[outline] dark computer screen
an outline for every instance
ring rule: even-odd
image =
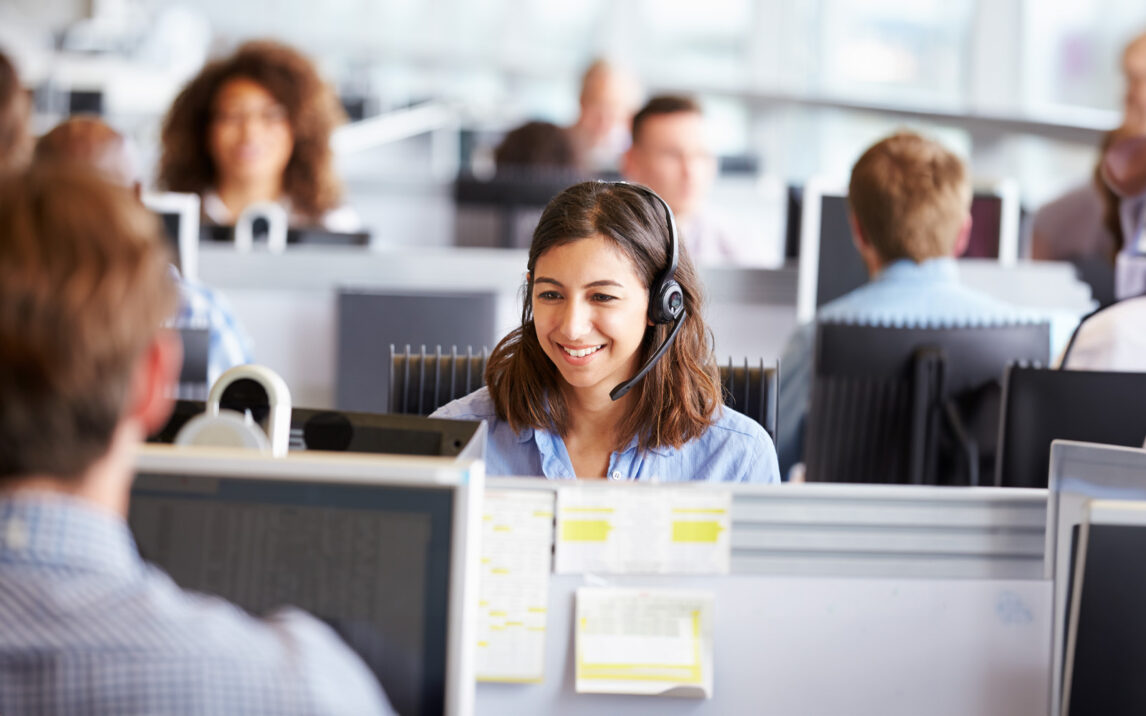
[[[1097,524],[1088,525],[1085,560],[1074,570],[1072,580],[1082,579],[1076,623],[1072,625],[1075,638],[1070,673],[1068,715],[1073,716],[1137,716],[1146,712],[1146,635],[1146,619],[1141,608],[1146,601],[1146,571],[1141,558],[1146,551],[1146,527],[1131,525]]]
[[[821,202],[819,248],[816,292],[816,308],[846,294],[867,282],[868,272],[854,244],[849,224],[847,197],[838,195],[822,195]],[[972,232],[968,247],[962,256],[966,258],[998,258],[1000,249],[1003,205],[1003,197],[988,193],[976,193],[972,199]]]
[[[268,480],[232,477],[196,478],[141,474],[136,478],[128,520],[142,556],[165,570],[182,588],[218,595],[257,615],[287,604],[303,609],[330,623],[363,658],[381,682],[393,706],[403,715],[443,714],[445,697],[453,493],[445,489]]]
[[[996,485],[1017,487],[1047,487],[1051,444],[1055,438],[1134,447],[1141,446],[1146,438],[1146,402],[1126,397],[1146,395],[1146,373],[1055,370],[1016,366],[1009,370],[1005,386],[1002,439],[996,473]]]
[[[173,263],[182,274],[184,270],[181,261],[181,255],[179,239],[180,227],[182,216],[179,212],[155,212],[161,221],[165,236],[169,243]]]

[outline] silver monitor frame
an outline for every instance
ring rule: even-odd
[[[256,452],[237,449],[190,448],[149,444],[139,447],[135,461],[136,474],[231,478],[389,486],[451,491],[453,495],[453,516],[451,525],[450,590],[448,603],[445,712],[446,716],[472,716],[474,707],[478,561],[480,549],[484,465],[482,461],[451,458],[320,452],[292,453],[283,458],[273,458]]]
[[[180,273],[185,280],[196,281],[198,276],[198,254],[201,202],[198,194],[166,192],[144,192],[142,196],[143,204],[152,211],[159,213],[171,213],[180,215],[177,241]]]
[[[1084,517],[1086,501],[1092,499],[1146,499],[1146,449],[1061,440],[1054,440],[1051,446],[1051,457],[1048,480],[1045,561],[1044,577],[1053,581],[1051,679],[1051,713],[1057,714],[1061,708],[1064,645],[1066,637],[1066,594],[1071,557],[1071,543],[1069,537],[1074,525],[1080,524]]]
[[[813,176],[804,185],[802,207],[797,292],[797,319],[801,324],[814,320],[817,309],[816,298],[818,279],[822,199],[826,197],[847,198],[847,180],[822,176]],[[974,193],[978,195],[992,195],[1001,198],[999,237],[999,264],[1007,266],[1017,263],[1019,249],[1020,197],[1017,181],[1008,178],[985,183],[975,183]]]

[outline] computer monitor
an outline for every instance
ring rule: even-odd
[[[335,405],[338,409],[381,413],[388,409],[390,390],[389,379],[390,345],[403,349],[408,344],[416,351],[423,345],[431,352],[438,346],[466,345],[475,346],[493,346],[500,337],[496,333],[497,296],[494,292],[349,289],[339,290],[338,300],[336,396]]]
[[[397,711],[404,716],[469,715],[473,705],[477,566],[484,467],[479,461],[309,453],[274,459],[251,452],[144,446],[138,455],[128,520],[141,555],[167,572],[182,588],[218,595],[257,615],[284,604],[301,608],[330,623],[373,670]]]
[[[1005,382],[998,457],[994,483],[1001,487],[1047,487],[1050,450],[1052,440],[1059,439],[1138,447],[1146,440],[1146,402],[1126,397],[1146,395],[1146,373],[1055,370],[1025,366],[1011,366]]]
[[[1078,532],[1071,582],[1066,648],[1063,670],[1063,716],[1137,716],[1146,712],[1146,641],[1146,614],[1141,607],[1146,601],[1146,569],[1142,565],[1142,556],[1146,551],[1146,502],[1096,500],[1089,503],[1087,515]]]
[[[331,231],[317,227],[290,227],[287,232],[287,245],[345,246],[366,247],[370,244],[371,235],[368,231],[352,232],[341,232]],[[234,227],[222,225],[206,225],[200,229],[201,240],[213,242],[234,242]],[[259,221],[255,220],[254,225],[255,239],[259,238]],[[261,235],[265,238],[266,227]]]
[[[999,399],[1006,366],[1013,361],[1047,362],[1049,354],[1049,324],[1023,323],[918,327],[821,321],[816,326],[806,457],[808,481],[937,484],[980,484],[982,474],[993,475]]]
[[[479,421],[444,420],[406,414],[384,414],[299,408],[294,408],[291,415],[290,451],[312,450],[460,458],[479,458],[484,456],[485,434]],[[179,431],[189,420],[205,411],[205,402],[195,400],[177,400],[168,422],[148,441],[157,444],[172,443]]]
[[[846,185],[823,178],[813,178],[805,185],[801,202],[799,266],[797,303],[797,318],[803,322],[811,321],[820,306],[844,295],[867,282],[868,272],[855,246],[849,224]],[[972,234],[964,258],[994,258],[1005,264],[1012,264],[1017,260],[1020,205],[1016,183],[1007,179],[989,186],[976,188],[971,204]]]
[[[198,262],[198,244],[200,236],[200,198],[197,194],[145,192],[142,197],[144,205],[160,217],[166,237],[170,241],[176,267],[184,278],[192,281],[197,280]]]
[[[1146,450],[1133,448],[1057,440],[1052,443],[1047,503],[1044,577],[1053,582],[1052,653],[1052,713],[1059,713],[1062,682],[1062,667],[1065,648],[1069,579],[1072,556],[1072,534],[1085,519],[1086,504],[1093,499],[1106,499],[1146,501]]]

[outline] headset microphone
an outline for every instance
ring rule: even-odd
[[[617,181],[647,195],[663,208],[669,231],[669,263],[662,275],[658,278],[650,288],[649,305],[649,319],[655,324],[674,324],[666,339],[653,353],[640,369],[635,376],[616,386],[610,393],[610,398],[615,401],[625,395],[630,389],[647,375],[667,351],[675,339],[687,315],[684,309],[684,297],[682,289],[674,277],[678,262],[678,249],[677,232],[674,215],[667,202],[649,188],[640,185]]]

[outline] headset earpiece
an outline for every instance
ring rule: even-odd
[[[656,294],[650,296],[650,320],[657,324],[664,324],[671,323],[677,319],[684,309],[684,300],[683,291],[678,282],[671,278],[667,280],[661,280]]]
[[[650,189],[641,185],[624,182],[616,182],[628,186],[644,194],[663,209],[668,229],[668,261],[665,270],[650,287],[648,317],[655,324],[673,324],[672,328],[664,342],[658,347],[633,377],[617,386],[610,393],[611,400],[616,400],[627,393],[632,387],[646,376],[669,349],[683,324],[685,310],[683,290],[674,277],[678,264],[678,240],[674,214],[665,200]]]

